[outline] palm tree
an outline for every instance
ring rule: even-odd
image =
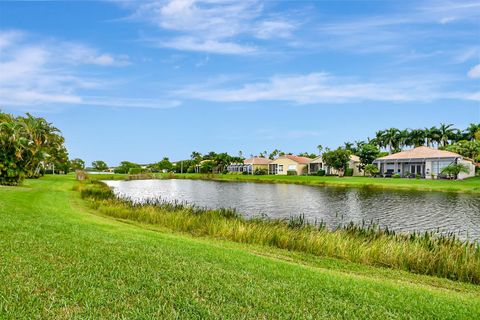
[[[318,146],[317,144],[318,154],[320,155],[322,153],[323,147],[320,143]]]
[[[197,160],[201,158],[202,156],[200,152],[193,151],[191,154],[191,156],[190,156],[192,160]]]
[[[424,130],[420,129],[412,129],[414,130],[410,130],[408,134],[408,141],[409,141],[408,145],[412,146],[417,147],[425,145],[426,134]]]
[[[386,130],[383,136],[384,142],[383,140],[384,145],[389,147],[389,154],[393,153],[394,150],[398,150],[400,146],[401,140],[401,133],[399,129],[395,128],[390,128]]]
[[[425,128],[425,132],[427,145],[429,147],[433,147],[436,142],[437,146],[440,142],[440,139],[441,135],[440,131],[437,127],[433,126],[430,128]]]
[[[386,147],[385,138],[385,130],[380,130],[375,133],[375,138],[373,139],[375,143],[378,147],[380,149],[384,148]]]
[[[439,140],[440,144],[444,147],[449,144],[449,140],[450,140],[454,137],[456,129],[452,128],[453,124],[449,124],[447,125],[443,123],[441,123],[439,129],[439,136],[440,134]]]
[[[463,135],[463,139],[466,140],[475,140],[475,136],[476,132],[480,131],[480,123],[478,124],[471,123],[464,131]]]

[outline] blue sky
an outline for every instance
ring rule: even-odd
[[[461,128],[480,120],[480,3],[476,1],[277,1],[156,1],[113,1],[0,1],[0,107],[5,111],[17,114],[28,112],[45,117],[63,131],[71,156],[91,161],[101,159],[113,166],[124,159],[146,164],[168,156],[173,160],[188,158],[192,150],[251,154],[278,149],[288,152],[315,152],[318,144],[333,148],[346,142],[373,137],[375,130],[391,127],[406,128],[426,127],[450,122]]]

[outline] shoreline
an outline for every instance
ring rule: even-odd
[[[230,175],[226,174],[153,174],[153,179],[179,179],[202,180],[224,182],[242,182],[265,183],[275,183],[305,185],[322,187],[326,186],[330,187],[349,188],[362,188],[384,190],[396,190],[409,191],[432,192],[462,193],[469,194],[480,194],[480,177],[476,177],[461,181],[443,180],[419,180],[413,179],[405,180],[390,178],[348,177],[329,177],[307,176],[272,176],[268,175],[262,176]]]

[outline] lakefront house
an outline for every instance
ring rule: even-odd
[[[339,171],[326,165],[325,164],[322,158],[322,156],[318,156],[318,157],[312,160],[308,165],[308,174],[316,174],[320,170],[325,170],[325,175],[337,175]],[[348,168],[353,170],[353,176],[364,176],[363,171],[360,170],[360,158],[355,155],[351,155],[348,164]]]
[[[466,178],[475,176],[475,167],[472,161],[463,157],[459,154],[443,150],[439,150],[424,146],[420,146],[410,150],[406,150],[401,152],[392,154],[376,159],[373,163],[378,166],[380,175],[388,177],[397,174],[403,177],[410,177],[419,176],[428,179],[436,179],[442,176],[442,170],[446,167],[452,164],[461,164],[468,168],[469,173],[460,173],[457,178],[461,180]]]
[[[287,175],[289,171],[293,174],[300,175],[308,173],[308,164],[313,160],[307,157],[303,157],[292,155],[285,155],[277,158],[269,163],[268,168],[268,173],[276,175]]]
[[[227,167],[227,171],[230,172],[234,172],[252,174],[259,170],[264,170],[266,173],[268,170],[268,166],[271,161],[270,159],[261,157],[251,157],[253,158],[246,159],[241,163],[232,163],[228,166]]]

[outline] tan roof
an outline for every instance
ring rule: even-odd
[[[287,158],[300,164],[307,164],[311,162],[312,160],[311,158],[303,157],[292,155],[283,155],[285,156],[281,156],[277,159],[286,158]]]
[[[316,159],[311,160],[310,164],[311,163],[323,163],[322,155],[315,158]],[[360,162],[360,158],[358,156],[354,155],[350,155],[350,160],[354,161],[355,162]]]
[[[261,157],[253,157],[251,158],[243,160],[244,164],[261,165],[266,165],[270,163],[271,161],[270,159]]]
[[[459,154],[447,151],[434,149],[429,147],[424,146],[420,146],[410,150],[406,150],[401,152],[389,155],[376,159],[377,160],[389,160],[410,159],[414,159],[437,158],[462,158]]]

